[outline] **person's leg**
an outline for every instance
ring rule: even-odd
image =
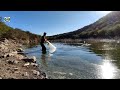
[[[45,54],[46,52],[46,46],[45,48],[44,44],[41,44],[42,49],[42,53]]]

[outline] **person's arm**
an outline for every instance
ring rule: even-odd
[[[49,41],[44,37],[45,42]]]
[[[49,41],[44,37],[45,42],[48,44],[49,44]]]

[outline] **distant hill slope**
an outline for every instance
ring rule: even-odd
[[[95,22],[89,25],[77,30],[70,32],[56,35],[48,37],[50,38],[48,39],[78,39],[82,38],[80,39],[93,38],[120,38],[120,11],[114,11],[101,18]]]
[[[36,44],[40,42],[40,36],[32,33],[28,31],[26,31],[16,28],[15,29],[6,25],[4,22],[0,22],[0,40],[4,39],[5,38],[9,39],[13,39],[20,43],[27,44],[35,44],[36,42]]]

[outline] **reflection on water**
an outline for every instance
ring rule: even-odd
[[[41,58],[40,58],[42,62],[43,65],[47,67],[48,67],[47,62],[48,61],[52,60],[51,59],[52,54],[48,53],[49,54],[41,54]]]
[[[104,60],[102,67],[101,65],[101,70],[102,78],[105,79],[110,79],[114,78],[114,76],[115,68],[109,60]]]
[[[43,55],[41,51],[40,50],[40,46],[28,49],[28,55],[33,55],[37,57],[38,63],[43,66],[45,70],[51,78],[58,78],[75,79],[109,79],[120,78],[120,44],[113,43],[107,42],[108,43],[102,42],[93,43],[95,42],[88,42],[92,45],[85,45],[79,44],[75,45],[67,45],[56,43],[53,44],[57,47],[57,51],[53,54],[48,54],[50,53],[44,54]],[[31,52],[33,53],[30,53]]]
[[[46,66],[47,68],[46,58],[47,60],[46,55],[47,54],[41,54],[41,56],[42,64]]]

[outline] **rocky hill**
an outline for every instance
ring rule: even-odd
[[[113,38],[117,39],[115,38],[120,38],[120,11],[114,11],[101,18],[95,22],[89,25],[77,30],[70,32],[65,33],[52,36],[49,37],[49,39],[55,39],[53,40],[58,39],[80,39],[95,38],[103,38],[101,39],[106,38],[110,39]]]

